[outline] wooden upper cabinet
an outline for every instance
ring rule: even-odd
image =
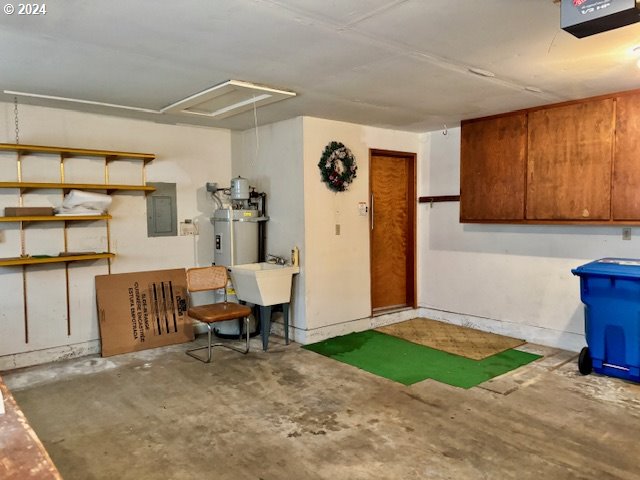
[[[460,216],[461,221],[505,220],[523,220],[525,208],[525,176],[527,133],[527,113],[509,115],[463,122],[461,130],[461,193]]]
[[[640,94],[619,96],[616,100],[616,136],[614,156],[612,187],[612,219],[617,220],[640,220]]]
[[[612,158],[614,130],[614,101],[612,97],[602,100],[592,100],[556,107],[529,111],[526,220],[610,220]]]

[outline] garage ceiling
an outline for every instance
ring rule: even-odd
[[[20,102],[154,120],[160,122],[204,125],[243,130],[254,126],[253,110],[224,118],[154,112],[229,80],[250,82],[297,93],[294,97],[256,109],[260,125],[304,115],[390,128],[422,132],[455,125],[461,120],[544,104],[640,87],[640,73],[632,49],[640,43],[640,23],[579,40],[560,29],[560,4],[552,0],[183,0],[172,2],[145,0],[68,0],[48,3],[45,16],[0,15],[0,89],[146,109],[150,112],[40,98],[19,97]],[[471,73],[470,68],[490,72],[496,76],[486,77]],[[13,101],[13,94],[0,94],[0,100]]]

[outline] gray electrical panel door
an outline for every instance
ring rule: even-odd
[[[148,237],[171,236],[177,236],[177,214],[176,187],[176,183],[147,182],[147,184],[156,188],[154,192],[147,195],[147,217]]]

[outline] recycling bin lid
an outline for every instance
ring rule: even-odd
[[[640,259],[616,258],[602,258],[602,259],[591,262],[571,270],[574,275],[582,276],[595,275],[634,277],[640,278]]]

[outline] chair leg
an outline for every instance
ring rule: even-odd
[[[224,347],[238,352],[244,354],[248,353],[250,348],[249,317],[245,317],[246,342],[244,349],[225,343],[212,343],[212,329],[211,324],[207,323],[207,345],[186,351],[187,354],[192,357],[205,363],[210,363],[212,358],[212,347]],[[207,358],[206,360],[191,352],[207,349]]]
[[[249,331],[250,325],[249,316],[245,317],[245,322],[246,340],[245,353],[248,353],[250,348],[250,335]]]
[[[244,317],[245,333],[246,341],[244,349],[238,347],[230,344],[223,344],[221,343],[213,344],[213,346],[219,346],[227,348],[236,351],[240,353],[245,354],[249,352],[250,346],[249,317]],[[239,339],[242,337],[242,332],[240,331]]]
[[[205,363],[210,363],[212,356],[212,350],[211,337],[212,329],[211,324],[207,323],[206,324],[208,330],[207,333],[208,340],[206,346],[199,347],[192,349],[186,351],[186,354],[192,357]],[[205,349],[207,349],[208,354],[207,355],[207,359],[205,360],[199,356],[194,354],[193,352]]]

